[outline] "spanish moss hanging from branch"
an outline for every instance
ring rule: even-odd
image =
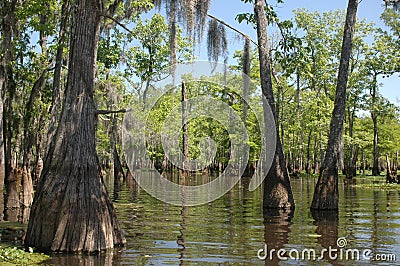
[[[208,59],[216,63],[221,55],[222,56],[223,56],[225,61],[226,61],[228,53],[227,52],[227,46],[228,44],[226,36],[226,32],[224,26],[217,21],[216,19],[209,20],[207,39]]]
[[[195,24],[195,9],[197,0],[181,0],[182,6],[181,11],[179,14],[182,21],[185,22],[186,28],[186,30],[189,36],[192,36],[193,31]]]
[[[194,41],[200,42],[203,36],[204,29],[206,22],[207,15],[210,5],[210,0],[155,0],[153,2],[156,8],[160,9],[163,3],[165,5],[165,9],[169,20],[170,37],[169,42],[170,42],[171,64],[173,66],[177,64],[176,51],[177,47],[176,42],[176,37],[177,25],[176,25],[178,21],[186,25],[186,32],[192,39]]]
[[[194,33],[194,37],[193,35],[194,40],[200,43],[203,37],[203,35],[207,19],[208,13],[210,6],[210,2],[209,0],[205,1],[198,0],[195,7],[195,21],[196,27]]]

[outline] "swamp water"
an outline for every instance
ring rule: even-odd
[[[260,188],[252,192],[247,191],[249,180],[244,178],[229,192],[218,200],[202,206],[190,207],[173,206],[154,199],[134,183],[122,185],[118,192],[113,190],[113,180],[107,180],[111,197],[113,197],[119,219],[126,234],[127,242],[126,247],[114,250],[95,256],[71,255],[53,255],[47,263],[57,265],[281,265],[400,265],[400,186],[391,189],[365,188],[359,185],[371,181],[367,178],[356,178],[358,186],[354,186],[341,179],[339,183],[340,201],[339,215],[310,213],[309,207],[311,203],[316,179],[304,177],[291,180],[296,206],[294,214],[274,212],[264,212],[262,208],[262,192]],[[372,254],[379,255],[380,260],[367,260]],[[268,256],[266,260],[260,260],[257,256],[265,256],[265,249]],[[284,249],[287,253],[281,253],[279,260],[278,249]],[[375,182],[385,182],[383,177]],[[360,258],[357,260],[356,250]]]

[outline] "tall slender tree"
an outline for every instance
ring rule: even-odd
[[[11,166],[11,157],[12,151],[11,147],[12,139],[12,133],[13,131],[10,119],[12,112],[12,101],[14,97],[16,84],[15,84],[12,64],[14,57],[14,50],[13,40],[15,36],[16,18],[15,13],[17,1],[13,0],[7,0],[2,2],[0,7],[1,13],[1,52],[0,57],[1,61],[0,66],[0,120],[1,118],[0,127],[0,135],[1,133],[0,142],[0,175],[1,189],[5,181],[6,185],[10,182]]]
[[[346,92],[349,73],[349,63],[352,49],[353,37],[355,30],[357,9],[358,7],[358,0],[349,0],[348,3],[344,31],[338,75],[334,108],[330,125],[330,130],[328,142],[324,160],[316,186],[312,203],[311,208],[321,210],[337,210],[339,197],[338,194],[338,167],[342,137],[346,108]]]
[[[4,106],[7,88],[8,86],[8,79],[9,75],[8,73],[10,61],[11,51],[11,44],[13,32],[13,20],[15,4],[15,1],[3,1],[0,7],[1,13],[1,34],[0,73],[0,187],[2,191],[6,174],[6,157],[5,159],[6,151],[6,139],[4,123],[5,120],[4,113],[5,106]]]
[[[44,167],[41,178],[38,184],[30,215],[25,244],[42,250],[61,251],[82,251],[93,252],[123,244],[125,240],[100,172],[100,166],[96,151],[95,131],[97,112],[94,101],[94,83],[96,59],[100,27],[100,20],[104,4],[102,0],[77,0],[73,9],[69,58],[69,68],[66,89],[59,123],[44,161]]]
[[[264,200],[263,205],[267,208],[284,208],[289,209],[295,207],[289,176],[279,135],[279,130],[278,125],[276,122],[276,128],[272,130],[276,130],[278,136],[277,141],[274,159],[271,168],[268,173],[264,182]],[[260,73],[262,93],[268,102],[263,101],[264,109],[268,103],[277,122],[277,115],[275,108],[275,103],[272,83],[270,61],[268,46],[267,32],[266,31],[268,22],[265,12],[264,0],[256,0],[254,6],[254,11],[257,27],[258,44],[260,67]],[[271,130],[268,128],[265,130]]]

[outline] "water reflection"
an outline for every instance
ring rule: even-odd
[[[51,259],[46,261],[46,265],[68,265],[91,266],[102,266],[115,265],[114,262],[121,260],[122,250],[115,249],[115,250],[102,253],[95,255],[64,255],[58,254],[53,255]]]
[[[304,177],[292,180],[293,191],[296,202],[296,211],[292,212],[262,210],[262,188],[252,192],[248,190],[249,179],[244,178],[228,193],[212,203],[193,207],[172,206],[153,198],[140,188],[130,174],[125,181],[121,186],[116,186],[115,203],[117,214],[127,238],[127,244],[125,248],[93,256],[75,255],[54,255],[48,264],[63,265],[240,265],[393,265],[399,265],[400,257],[396,263],[369,261],[351,261],[335,260],[325,256],[323,261],[297,260],[279,260],[276,255],[270,260],[259,260],[256,252],[267,244],[269,250],[274,249],[296,250],[316,249],[318,256],[323,248],[337,248],[337,239],[344,236],[348,242],[348,248],[371,249],[376,254],[400,254],[400,191],[368,189],[341,182],[339,187],[340,197],[339,212],[328,213],[310,212],[309,207],[311,203],[316,179]],[[10,230],[7,223],[0,223],[1,241],[10,243],[21,236]],[[209,177],[199,175],[185,180],[173,177],[175,183],[190,181],[204,183]],[[114,195],[114,179],[105,178],[110,194]],[[365,180],[357,179],[357,184],[362,184]],[[183,192],[182,203],[186,199]]]
[[[292,223],[292,219],[295,211],[289,210],[285,210],[263,209],[264,225],[264,233],[265,247],[264,254],[266,256],[265,261],[265,265],[278,265],[280,260],[276,252],[281,249],[285,248],[285,246],[289,241],[289,236],[291,232],[290,227]],[[275,251],[274,253],[270,252],[274,249]],[[288,253],[283,256],[287,257]]]
[[[339,218],[338,211],[323,211],[311,209],[311,213],[315,223],[312,223],[316,226],[315,233],[318,237],[317,238],[317,242],[324,250],[329,251],[334,250],[338,251],[339,249],[337,242],[339,238],[338,231]],[[338,252],[320,252],[323,254],[317,254],[323,256],[324,260],[327,261],[333,265],[344,265],[338,262],[339,254]]]
[[[177,238],[177,243],[180,248],[179,247],[178,251],[180,255],[179,258],[180,262],[179,265],[185,265],[185,256],[186,250],[185,235],[186,231],[189,208],[190,207],[186,206],[186,205],[188,201],[188,194],[186,190],[183,190],[182,201],[182,209],[180,213],[182,218],[179,231],[180,233]],[[187,186],[189,185],[188,178],[186,177],[180,177],[179,180],[179,184],[182,186]]]

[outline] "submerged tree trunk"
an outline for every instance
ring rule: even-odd
[[[312,209],[327,210],[337,210],[339,197],[338,194],[338,164],[340,148],[346,109],[346,93],[348,77],[349,63],[352,47],[352,42],[355,29],[358,0],[349,0],[347,10],[341,54],[336,91],[335,103],[330,126],[330,131],[326,153],[315,190],[311,207]]]
[[[40,250],[53,251],[79,251],[94,252],[120,245],[125,242],[115,211],[106,189],[105,184],[101,176],[100,164],[96,152],[95,137],[96,111],[93,95],[95,66],[99,33],[102,2],[98,0],[79,0],[76,4],[73,14],[68,78],[60,120],[55,134],[45,158],[43,172],[38,184],[31,212],[25,241],[25,245],[35,247]]]
[[[271,167],[264,182],[264,195],[263,204],[265,208],[294,208],[294,201],[288,172],[279,135],[279,125],[276,123],[277,141],[274,159]],[[269,104],[275,119],[277,122],[277,117],[275,107],[275,102],[273,93],[270,63],[268,49],[268,44],[266,28],[267,28],[267,20],[264,9],[264,0],[257,0],[255,3],[254,10],[257,23],[257,31],[259,47],[260,74],[261,82],[262,92],[268,102],[263,101],[264,109],[266,108],[265,104]]]

